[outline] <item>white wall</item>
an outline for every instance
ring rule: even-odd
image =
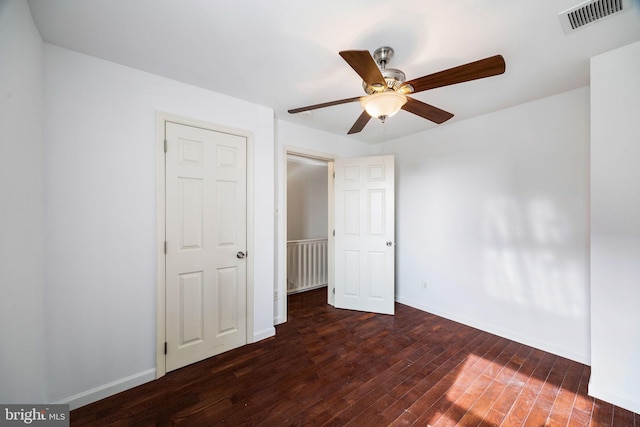
[[[591,63],[591,324],[592,331],[591,344],[592,365],[589,394],[640,414],[640,311],[638,307],[640,300],[640,54],[640,42],[592,58]]]
[[[26,0],[2,0],[0,4],[0,126],[2,130],[0,164],[0,228],[0,403],[44,402],[46,387],[45,373],[44,304],[44,243],[43,238],[44,204],[43,149],[42,123],[43,113],[43,85],[42,40],[33,22]]]
[[[288,159],[287,164],[287,240],[326,239],[328,227],[328,204],[327,179],[328,169],[326,164],[315,164],[302,160]]]
[[[274,296],[274,323],[278,324],[286,321],[286,236],[285,207],[286,181],[286,153],[289,151],[331,159],[365,156],[372,152],[373,146],[347,137],[343,137],[301,126],[282,120],[275,120],[276,153],[275,158],[276,214],[275,223],[276,239],[274,249],[276,256],[276,270]]]
[[[273,294],[274,256],[273,212],[274,208],[274,123],[272,110],[126,67],[45,44],[45,105],[46,247],[47,303],[46,314],[50,401],[68,400],[80,404],[151,379],[155,377],[156,290],[156,112],[163,112],[253,132],[255,141],[253,154],[254,238],[254,336],[247,339],[259,339],[273,334],[273,306],[261,302],[270,300]]]
[[[589,362],[588,194],[589,188],[589,88],[582,88],[475,118],[438,127],[420,134],[389,142],[376,149],[396,156],[396,234],[397,238],[396,293],[398,301],[539,348],[582,362]]]

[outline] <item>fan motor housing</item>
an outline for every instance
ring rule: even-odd
[[[393,68],[386,68],[387,63],[394,57],[394,50],[390,47],[384,46],[379,48],[374,52],[373,57],[375,61],[378,65],[388,87],[382,87],[370,86],[365,82],[363,80],[363,88],[366,94],[370,95],[377,92],[381,92],[387,90],[393,90],[395,91],[399,89],[400,85],[406,81],[406,76],[401,70]]]
[[[385,79],[387,84],[387,88],[379,88],[372,86],[367,85],[367,83],[363,81],[363,89],[368,95],[386,90],[397,90],[400,86],[400,85],[406,81],[406,76],[401,70],[392,68],[386,68],[381,70],[381,73]]]

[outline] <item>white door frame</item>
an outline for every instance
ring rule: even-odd
[[[280,279],[277,288],[277,301],[279,306],[277,312],[280,314],[274,323],[279,324],[287,321],[287,242],[287,178],[288,174],[287,159],[287,155],[294,155],[318,160],[327,161],[330,172],[332,170],[330,165],[338,156],[331,154],[289,146],[284,146],[282,154],[283,185],[282,204],[282,226],[280,231],[281,241],[279,252],[279,257],[280,261],[278,267]],[[328,186],[328,258],[329,262],[328,281],[328,289],[331,289],[333,285],[332,259],[333,241],[333,237],[329,230],[333,230],[333,182]],[[329,303],[333,304],[332,297]],[[333,296],[330,292],[329,297]]]
[[[165,226],[166,222],[165,213],[166,204],[165,187],[165,154],[164,150],[165,138],[165,123],[169,122],[240,136],[246,138],[247,144],[246,156],[247,184],[247,248],[246,319],[247,344],[254,342],[254,245],[253,237],[254,211],[253,182],[254,160],[254,138],[251,132],[161,112],[156,112],[156,252],[157,268],[156,272],[157,280],[156,329],[156,379],[166,375],[164,344],[166,340],[166,330],[165,315],[166,305],[165,282]]]

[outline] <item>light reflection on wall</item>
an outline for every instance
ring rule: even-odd
[[[502,197],[489,200],[485,203],[483,216],[484,262],[483,285],[492,297],[518,304],[524,307],[534,307],[565,316],[581,318],[586,316],[587,303],[583,285],[588,280],[581,259],[577,259],[573,251],[575,236],[581,232],[560,210],[555,208],[553,201],[547,198],[534,198],[525,203],[515,198]]]

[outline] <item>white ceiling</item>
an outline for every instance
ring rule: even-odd
[[[365,0],[69,0],[29,0],[34,20],[45,42],[63,47],[273,108],[278,118],[344,136],[361,112],[360,103],[350,103],[313,111],[311,117],[287,114],[287,109],[363,95],[360,77],[337,55],[340,50],[365,49],[371,52],[381,46],[392,46],[396,55],[388,66],[404,70],[407,80],[501,53],[506,61],[506,74],[415,94],[415,98],[456,114],[448,123],[483,114],[589,84],[589,57],[640,40],[640,2],[636,1],[633,9],[565,35],[557,14],[578,4],[581,0]],[[377,143],[439,126],[402,110],[384,123],[372,119],[362,132],[349,137],[370,143]]]

